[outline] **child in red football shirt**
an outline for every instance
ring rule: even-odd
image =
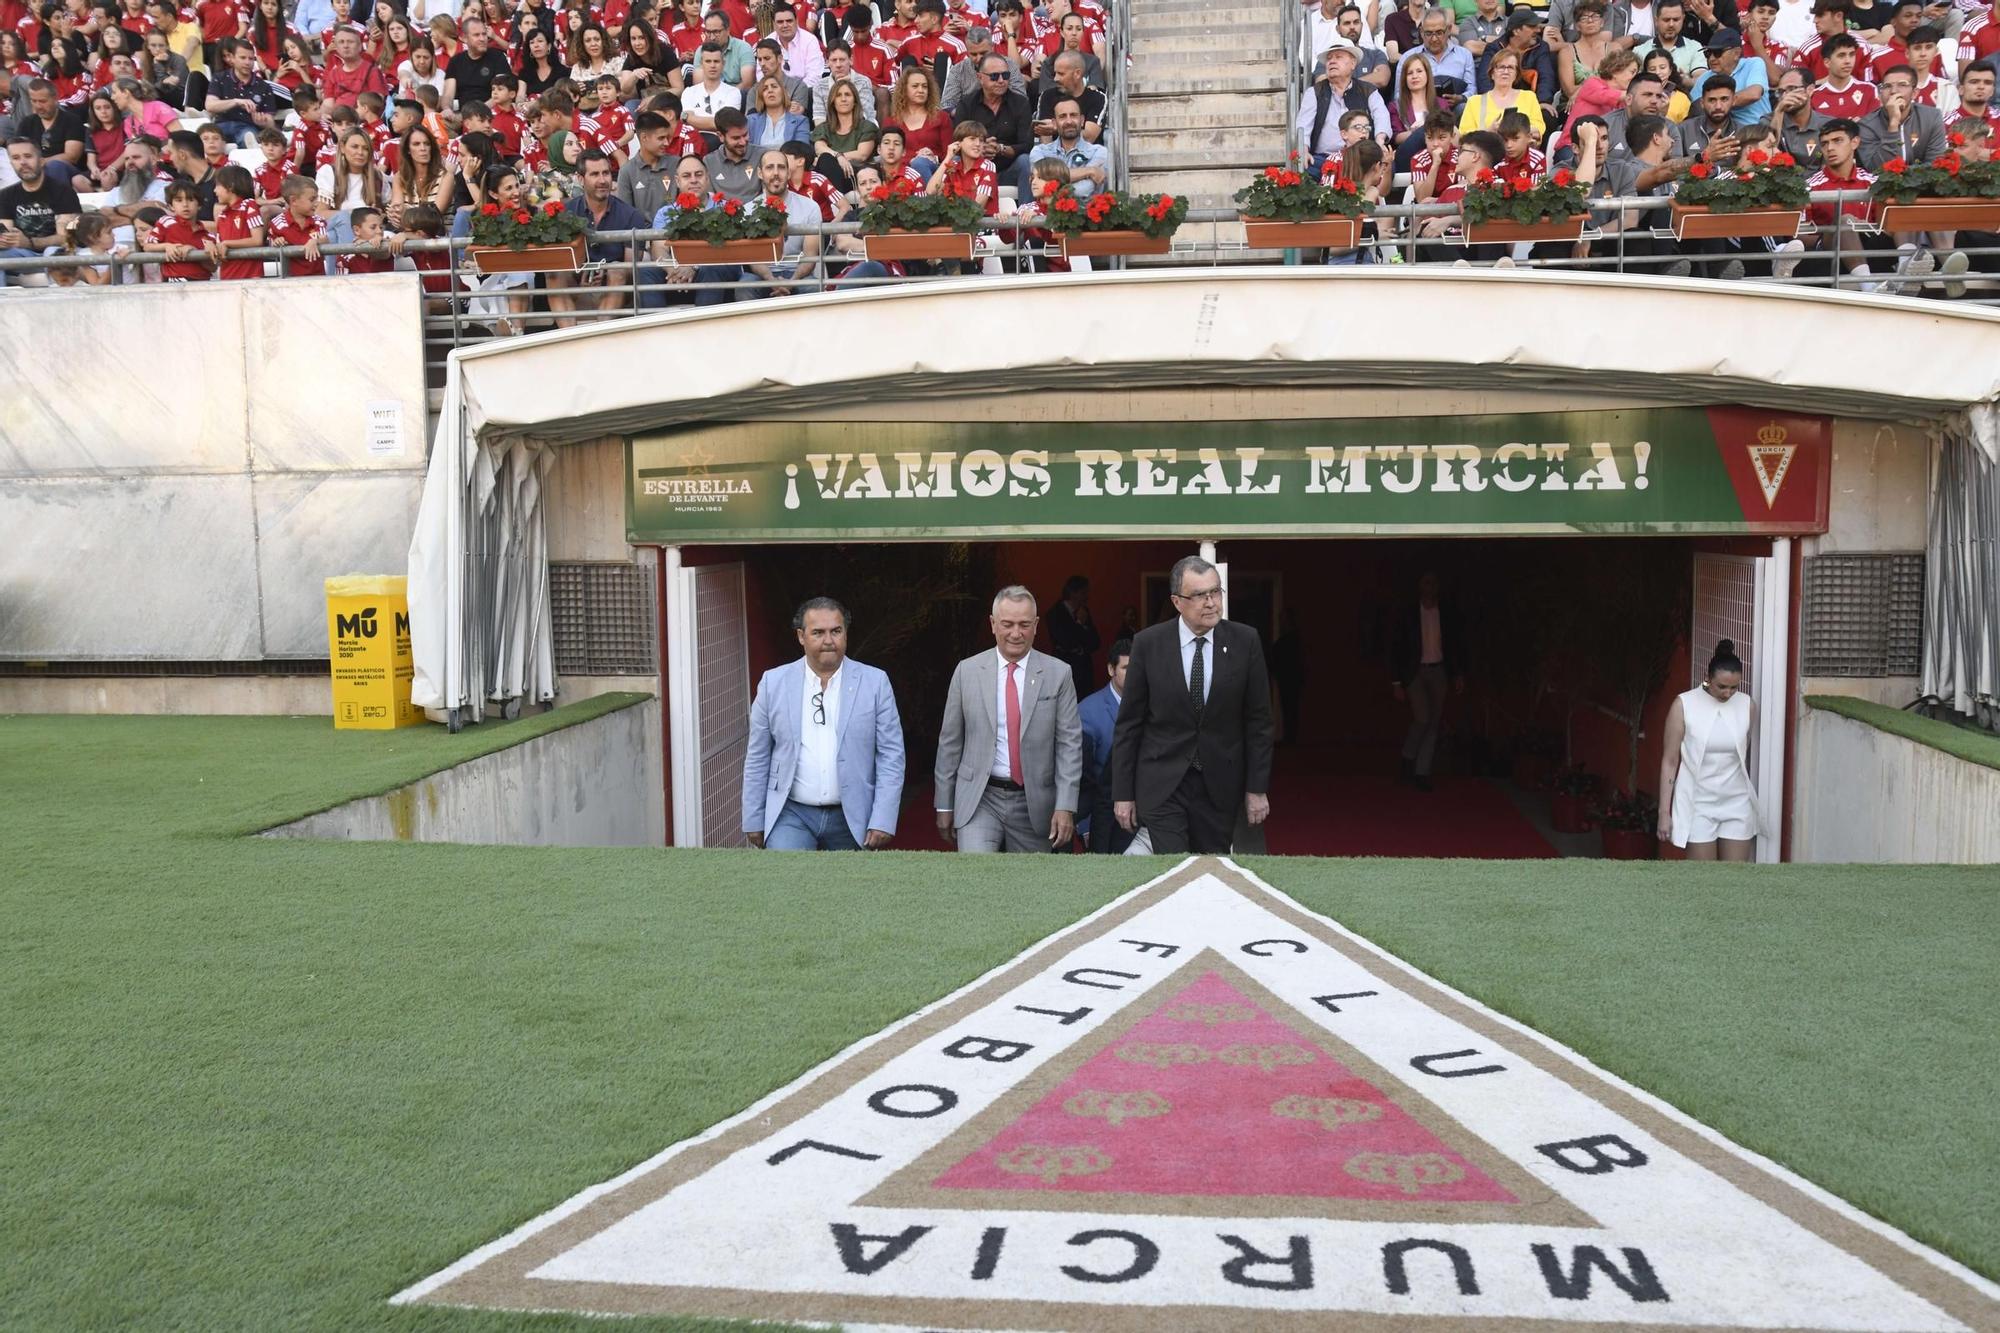
[[[293,172],[289,157],[289,142],[286,134],[272,125],[258,130],[257,144],[264,157],[264,164],[252,173],[255,186],[255,197],[266,218],[282,209],[282,189],[284,182]]]
[[[260,247],[264,244],[265,224],[256,200],[256,186],[251,173],[243,167],[231,165],[217,171],[215,181],[216,209],[206,250],[217,266],[221,280],[246,280],[263,277],[262,260],[228,258],[229,251]]]
[[[328,131],[324,120],[325,104],[315,88],[308,83],[294,92],[294,110],[298,124],[290,132],[288,152],[292,171],[308,175],[316,170],[319,150],[326,139]]]
[[[198,217],[201,207],[200,193],[192,183],[180,180],[169,186],[166,193],[168,215],[159,220],[152,232],[154,246],[166,255],[166,261],[160,266],[162,281],[169,282],[206,281],[211,277],[209,257],[205,251]]]
[[[380,209],[355,208],[350,214],[355,244],[380,246],[384,244],[384,221]],[[385,273],[395,270],[394,253],[385,255],[367,254],[342,255],[337,261],[339,271],[345,275]],[[392,251],[400,249],[400,241],[392,245]]]
[[[198,128],[197,133],[202,143],[204,156],[212,170],[219,170],[230,164],[229,145],[227,140],[220,129],[212,123],[205,123]]]
[[[287,179],[282,190],[282,208],[267,224],[267,240],[272,246],[303,247],[304,255],[299,258],[288,257],[281,269],[281,277],[324,276],[324,265],[318,245],[324,233],[324,222],[316,214],[318,195],[316,182],[310,178],[295,175]]]
[[[519,88],[518,78],[510,73],[494,77],[487,104],[490,112],[491,133],[499,147],[502,156],[510,160],[518,158],[522,152],[526,122],[514,108]]]
[[[946,194],[979,202],[988,216],[995,216],[998,206],[997,174],[993,164],[983,155],[987,129],[976,121],[960,122],[954,131],[954,142],[948,147],[943,161],[928,183],[927,194]]]

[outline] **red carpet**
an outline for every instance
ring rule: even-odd
[[[1482,778],[1440,777],[1429,794],[1398,784],[1393,777],[1295,774],[1273,781],[1273,811],[1266,834],[1270,853],[1292,855],[1507,859],[1553,858],[1559,855],[1495,784]]]
[[[1494,783],[1482,778],[1439,777],[1431,794],[1397,784],[1393,777],[1318,772],[1320,755],[1282,751],[1273,783],[1273,815],[1267,829],[1268,852],[1287,855],[1500,859],[1555,858],[1558,854]],[[928,783],[917,798],[906,803],[895,844],[898,850],[950,850],[936,833]]]

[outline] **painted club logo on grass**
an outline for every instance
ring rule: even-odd
[[[1408,1316],[1412,1329],[1646,1325],[1705,1330],[1794,1328],[1907,1333],[2000,1329],[2000,1290],[1595,1070],[1577,1057],[1437,984],[1220,861],[1197,861],[1141,888],[977,983],[855,1047],[739,1116],[586,1193],[396,1297],[399,1302],[969,1329],[1383,1329]]]

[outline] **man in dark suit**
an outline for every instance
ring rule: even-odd
[[[1091,853],[1120,854],[1129,846],[1134,835],[1119,827],[1113,813],[1111,763],[1116,724],[1121,704],[1132,650],[1132,640],[1121,637],[1107,653],[1109,683],[1087,697],[1078,705],[1083,735],[1084,828]]]
[[[1408,703],[1413,714],[1402,751],[1401,778],[1424,792],[1433,789],[1430,776],[1443,714],[1447,681],[1453,693],[1464,693],[1464,633],[1455,608],[1441,601],[1439,576],[1427,571],[1419,578],[1417,604],[1404,606],[1395,619],[1392,653],[1393,689],[1397,701]]]
[[[1114,737],[1113,774],[1114,815],[1120,827],[1130,832],[1144,824],[1155,853],[1228,853],[1240,807],[1254,826],[1268,817],[1273,735],[1267,667],[1256,630],[1221,619],[1222,585],[1218,569],[1192,555],[1175,563],[1168,580],[1177,619],[1148,627],[1136,636]]]

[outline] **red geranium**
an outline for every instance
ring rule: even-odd
[[[1555,185],[1566,187],[1572,184],[1575,179],[1573,172],[1565,168],[1560,168],[1552,174]]]
[[[1967,141],[1965,135],[1961,132],[1953,131],[1948,134],[1948,139],[1949,145],[1953,148],[1963,147]]]
[[[1767,165],[1770,161],[1770,154],[1764,149],[1752,148],[1746,154],[1746,159],[1753,166]]]
[[[1772,165],[1779,167],[1796,167],[1796,159],[1790,153],[1781,151],[1772,155],[1771,160]]]
[[[492,217],[497,217],[500,213],[500,208],[498,204],[490,201],[482,205],[481,212],[483,216]]]
[[[1707,179],[1712,173],[1712,168],[1709,163],[1697,161],[1690,165],[1688,174],[1697,179]]]
[[[741,210],[741,203],[731,196],[723,199],[721,206],[724,212],[732,216],[738,214]]]
[[[765,200],[765,205],[775,210],[784,211],[785,205],[784,197],[779,195],[768,195]]]
[[[1886,173],[1898,175],[1904,174],[1908,168],[1907,162],[1899,156],[1885,161],[1882,165],[1881,170]]]
[[[686,211],[692,211],[698,209],[701,205],[700,197],[695,192],[679,192],[676,197],[676,204],[679,209]]]
[[[1078,211],[1079,207],[1078,201],[1074,197],[1064,196],[1055,200],[1053,206],[1056,211],[1071,213]]]
[[[1475,182],[1481,184],[1491,184],[1495,179],[1495,174],[1491,168],[1481,168],[1475,176]]]
[[[518,211],[513,215],[513,219],[517,224],[524,225],[529,224],[532,220],[531,215],[524,211]]]
[[[563,211],[563,204],[559,201],[553,201],[546,202],[543,208],[544,215],[553,216]]]
[[[1275,182],[1279,181],[1284,173],[1280,167],[1276,166],[1267,166],[1263,173],[1266,178]]]
[[[872,199],[879,201],[889,199],[892,195],[892,190],[886,184],[875,187],[870,193]]]
[[[1947,153],[1936,158],[1932,164],[1954,176],[1958,176],[1963,162],[1955,151]]]

